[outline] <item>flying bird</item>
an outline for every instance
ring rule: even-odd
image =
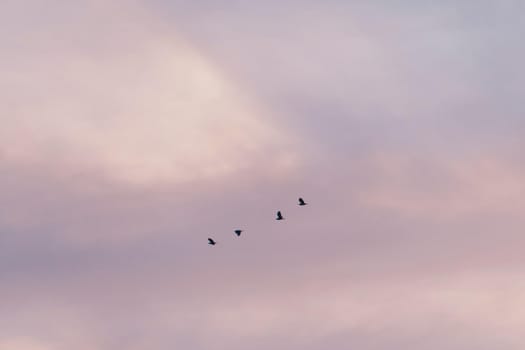
[[[299,206],[304,206],[308,204],[309,203],[307,203],[302,199],[304,198],[300,198],[298,199],[299,201]]]
[[[282,220],[284,219],[282,215],[281,211],[279,211],[277,212],[277,216],[276,220]]]
[[[236,230],[234,231],[237,236],[240,236],[243,231],[241,230]]]
[[[208,238],[208,244],[211,245],[216,245],[216,243],[212,238]]]

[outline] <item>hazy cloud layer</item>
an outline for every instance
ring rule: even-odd
[[[525,197],[524,141],[525,123],[521,99],[523,48],[523,4],[517,1],[388,1],[271,1],[267,2],[177,1],[83,1],[6,1],[0,7],[1,93],[4,99],[0,111],[0,350],[124,349],[323,349],[327,348],[465,350],[523,350],[522,326],[525,321],[523,238]],[[294,202],[301,195],[311,204],[301,209]],[[281,223],[274,220],[277,208],[288,218]],[[239,240],[232,233],[237,227],[247,230]],[[213,248],[205,244],[210,235],[220,243]]]

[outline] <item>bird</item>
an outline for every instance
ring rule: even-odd
[[[208,238],[208,244],[211,245],[216,245],[216,243],[212,238]]]
[[[276,220],[283,220],[284,218],[282,215],[281,211],[278,211],[277,214],[277,216]]]
[[[299,206],[304,206],[308,204],[309,203],[307,203],[302,199],[304,198],[300,198],[298,199],[299,203]]]
[[[236,230],[234,231],[237,236],[240,236],[243,231],[238,229],[239,230]]]

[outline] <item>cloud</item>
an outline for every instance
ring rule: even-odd
[[[107,349],[314,349],[355,347],[366,350],[407,349],[522,349],[523,285],[519,282],[523,265],[523,203],[522,108],[519,100],[520,74],[509,74],[521,61],[517,21],[509,2],[496,5],[470,1],[436,3],[328,1],[242,2],[128,1],[34,2],[5,2],[0,12],[4,75],[0,89],[7,102],[0,107],[0,286],[0,347],[18,350]],[[275,210],[282,210],[288,220],[275,222]],[[300,195],[310,203],[302,209],[295,204]],[[210,235],[220,243],[213,248],[205,244]],[[237,227],[246,231],[239,240],[232,233]]]
[[[447,218],[462,217],[494,212],[510,215],[518,215],[522,194],[524,190],[523,181],[525,174],[523,168],[510,160],[501,159],[502,156],[486,154],[482,156],[466,156],[428,159],[402,154],[381,154],[370,161],[370,168],[375,174],[376,181],[370,181],[370,187],[362,191],[362,199],[365,204],[378,208],[394,210],[403,215]]]
[[[1,342],[0,341],[0,346],[3,348],[7,349],[28,350],[51,350],[55,349],[41,344],[36,343],[31,340],[17,339],[11,339],[13,340],[8,340]]]
[[[23,48],[10,50],[4,82],[7,105],[2,117],[1,150],[6,161],[47,164],[86,170],[98,169],[110,177],[135,183],[178,182],[201,178],[223,176],[239,170],[257,166],[254,160],[263,160],[265,167],[286,169],[295,166],[296,159],[282,131],[264,120],[267,111],[232,81],[215,65],[177,34],[159,26],[139,8],[129,7],[127,13],[117,15],[119,7],[93,2],[82,12],[71,6],[61,7],[54,23],[40,29],[38,35],[20,28],[14,33],[26,40]],[[264,161],[261,155],[267,152],[275,153],[273,157]],[[42,49],[40,40],[50,42],[50,46]],[[83,46],[76,40],[86,40]],[[97,27],[91,24],[97,18]]]

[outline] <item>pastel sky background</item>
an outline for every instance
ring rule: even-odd
[[[265,1],[173,0],[3,0],[0,4],[0,350],[210,350],[313,350],[336,349],[381,350],[523,350],[525,346],[525,109],[523,100],[525,49],[525,2],[518,0],[375,0],[269,0]],[[288,220],[275,222],[275,210],[281,209]],[[311,204],[301,209],[295,203],[301,195]],[[240,240],[232,234],[235,227],[247,230]],[[213,248],[205,243],[210,235],[220,243]]]

